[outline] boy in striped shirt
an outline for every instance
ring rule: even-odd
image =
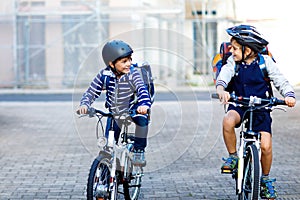
[[[99,71],[82,97],[80,103],[78,110],[79,114],[86,114],[89,108],[96,98],[98,98],[103,90],[106,90],[106,100],[105,105],[114,115],[114,119],[108,118],[107,124],[113,123],[115,134],[115,140],[118,141],[121,130],[121,123],[117,117],[131,110],[136,112],[131,116],[133,121],[136,125],[134,144],[134,153],[133,160],[135,164],[145,165],[146,163],[144,153],[147,142],[148,126],[149,120],[148,115],[148,111],[151,107],[151,102],[149,94],[138,71],[131,67],[132,63],[132,59],[131,56],[133,52],[132,48],[126,43],[120,40],[112,40],[105,44],[102,50],[102,57],[107,67]],[[108,130],[106,130],[106,137],[108,137]]]

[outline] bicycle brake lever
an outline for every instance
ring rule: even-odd
[[[236,107],[242,107],[242,105],[240,104],[238,104],[234,102],[228,102],[228,104],[230,104]]]
[[[77,117],[80,118],[90,115],[88,114],[83,114],[79,116]]]
[[[275,107],[271,108],[272,111],[276,109],[286,112],[287,112],[286,108],[278,107]]]

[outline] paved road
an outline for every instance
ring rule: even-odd
[[[88,170],[97,152],[94,132],[95,128],[95,119],[79,118],[73,114],[77,104],[70,101],[41,101],[13,102],[1,101],[0,106],[0,200],[15,199],[85,199],[85,193]],[[148,163],[143,181],[142,195],[143,199],[236,199],[234,182],[229,175],[220,175],[221,158],[226,155],[221,133],[222,106],[216,101],[201,100],[197,98],[191,99],[178,98],[174,100],[157,101],[154,105],[146,155]],[[298,102],[297,107],[286,112],[273,111],[274,151],[274,160],[271,175],[277,178],[277,186],[280,199],[300,199],[300,144],[300,128],[299,124],[300,112],[300,102]],[[103,106],[98,102],[96,106]]]

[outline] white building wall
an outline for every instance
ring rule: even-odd
[[[185,6],[195,7],[199,10],[216,11],[216,16],[205,16],[205,20],[210,20],[214,19],[219,21],[218,30],[218,43],[229,39],[225,29],[234,24],[229,21],[236,19],[241,23],[247,23],[257,26],[267,37],[270,43],[269,47],[276,59],[280,69],[286,76],[292,84],[300,84],[299,71],[295,60],[298,56],[299,41],[297,38],[296,26],[299,13],[292,0],[283,1],[264,0],[266,1],[255,0],[250,3],[243,0],[185,0],[166,0],[162,1],[156,0],[129,0],[123,1],[115,0],[105,1],[107,4],[99,13],[106,12],[109,16],[110,24],[107,31],[108,37],[99,36],[98,44],[94,44],[95,47],[103,45],[105,41],[115,38],[122,37],[132,43],[133,47],[137,49],[134,55],[134,59],[138,60],[147,60],[154,63],[157,67],[153,70],[160,80],[167,82],[170,77],[177,79],[180,78],[185,78],[194,73],[186,67],[193,63],[193,29],[192,22],[196,20],[203,20],[203,18],[198,16],[193,19],[189,17],[185,18],[185,14],[191,13]],[[0,29],[5,31],[0,31],[0,87],[14,87],[16,83],[16,57],[14,27],[13,23],[15,14],[13,7],[15,0],[0,1]],[[45,27],[46,69],[46,79],[49,88],[61,88],[65,87],[63,81],[64,73],[64,43],[63,32],[61,24],[49,22]],[[48,21],[54,20],[59,21],[61,17],[60,12],[70,12],[61,7],[61,0],[45,0],[45,4],[46,10],[38,9],[34,11],[45,14]],[[177,53],[182,54],[185,61],[177,56],[171,55],[172,50],[176,50]],[[153,44],[160,50],[155,50],[144,49]],[[83,6],[81,12],[94,12],[95,10],[89,10]],[[180,77],[172,76],[173,71],[180,72]],[[139,30],[146,28],[153,29],[147,33]],[[160,33],[160,31],[166,32],[170,30],[169,36]],[[85,3],[93,3],[95,6],[97,1],[90,0]],[[31,0],[28,2],[38,2],[42,0]],[[99,54],[99,60],[96,64],[102,63]],[[205,9],[201,8],[204,4]],[[22,0],[23,3],[28,1]]]

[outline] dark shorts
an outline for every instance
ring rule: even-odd
[[[269,111],[257,110],[259,111],[254,111],[253,116],[253,122],[252,127],[253,131],[258,132],[263,131],[267,132],[272,133],[271,129],[272,119]],[[244,108],[238,107],[232,106],[234,105],[229,105],[228,110],[233,110],[237,111],[241,118],[242,120],[243,114],[244,116],[246,109]],[[237,128],[241,125],[241,121],[236,127]],[[247,122],[246,126],[248,129],[249,124]],[[248,113],[247,111],[246,116],[249,116],[249,112]]]

